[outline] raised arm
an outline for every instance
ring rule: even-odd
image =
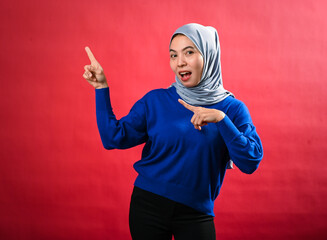
[[[123,149],[132,147],[145,142],[147,137],[146,128],[146,123],[144,105],[141,100],[134,105],[129,114],[119,120],[117,120],[113,112],[110,100],[109,90],[106,78],[103,69],[90,50],[87,46],[85,50],[90,60],[90,64],[84,66],[85,73],[84,71],[83,77],[95,88],[96,98],[96,115],[98,128],[103,145],[107,149]]]
[[[128,114],[124,117],[119,120],[117,120],[113,112],[110,101],[109,88],[105,88],[101,89],[96,89],[96,112],[98,129],[100,134],[103,145],[106,149],[123,149],[130,148],[143,143],[146,141],[147,137],[145,106],[142,99],[136,102]]]

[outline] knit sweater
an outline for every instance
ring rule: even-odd
[[[228,160],[232,159],[235,164],[242,172],[250,174],[256,170],[263,156],[263,151],[260,139],[253,124],[248,110],[244,103],[230,96],[218,103],[206,107],[223,111],[227,115],[219,122],[203,126],[201,131],[197,130],[190,121],[194,113],[184,107],[178,102],[179,96],[173,86],[167,89],[157,89],[151,91],[134,104],[128,115],[117,120],[113,112],[110,100],[109,88],[96,89],[96,109],[97,123],[103,146],[107,149],[124,149],[133,147],[140,144],[145,143],[142,153],[141,159],[135,162],[134,168],[138,174],[134,184],[135,186],[186,205],[206,214],[214,216],[213,208],[214,202],[218,195],[224,178]]]

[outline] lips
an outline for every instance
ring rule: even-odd
[[[192,73],[193,72],[187,71],[181,71],[179,72],[180,78],[182,81],[187,81],[190,77]]]

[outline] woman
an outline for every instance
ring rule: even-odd
[[[98,127],[103,144],[106,149],[124,149],[145,143],[141,159],[134,164],[134,168],[139,173],[135,182],[130,207],[130,230],[133,239],[152,240],[171,239],[173,234],[176,240],[187,239],[215,239],[214,215],[213,210],[214,201],[219,193],[230,158],[240,170],[250,174],[256,170],[263,156],[261,141],[256,131],[247,108],[242,102],[234,98],[233,94],[223,88],[222,81],[220,59],[220,48],[218,35],[216,29],[196,24],[187,24],[176,30],[171,39],[170,46],[170,66],[176,76],[175,81],[169,89],[157,89],[148,93],[134,105],[128,115],[117,121],[111,107],[108,86],[103,70],[92,54],[89,48],[85,48],[92,64],[85,66],[84,78],[96,89],[96,110]]]

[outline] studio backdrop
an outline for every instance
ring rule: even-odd
[[[83,79],[84,65],[90,64],[83,47],[89,46],[104,69],[110,86],[113,109],[118,119],[127,114],[135,102],[152,89],[169,87],[174,81],[174,75],[169,66],[169,39],[178,26],[193,22],[214,26],[220,35],[223,85],[247,105],[264,147],[264,158],[258,170],[252,175],[243,174],[237,168],[227,171],[221,192],[215,203],[215,220],[217,239],[225,240],[232,239],[327,239],[326,175],[327,135],[327,86],[326,82],[327,2],[322,0],[217,0],[144,0],[96,1],[74,0],[61,1],[13,0],[1,2],[0,28],[1,32],[0,77],[1,84],[0,93],[0,240],[28,239],[79,240],[130,239],[128,224],[129,201],[136,173],[131,166],[141,158],[142,145],[128,150],[105,150],[102,146],[96,123],[94,89]]]

